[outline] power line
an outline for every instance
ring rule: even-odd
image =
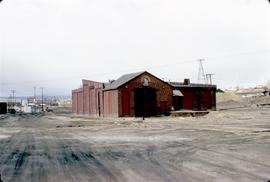
[[[231,54],[216,56],[210,57],[206,57],[208,61],[209,60],[212,61],[214,60],[221,59],[218,61],[222,61],[221,58],[228,58],[242,56],[257,54],[264,54],[262,53],[266,54],[270,53],[270,49],[264,49],[266,50],[253,51],[243,52]]]
[[[102,76],[107,75],[116,74],[120,72],[125,72],[127,71],[134,72],[137,70],[154,69],[161,67],[173,66],[176,65],[180,64],[193,63],[199,60],[195,59],[189,59],[191,60],[180,61],[168,64],[163,64],[154,66],[137,68],[136,70],[132,69],[119,70],[114,72],[107,72],[99,73],[88,75],[83,75],[85,76],[80,75],[71,77],[66,77],[43,80],[28,81],[16,82],[8,82],[10,83],[3,82],[2,85],[12,85],[21,83],[28,84],[38,83],[45,82],[59,81],[75,79],[80,79],[84,77]],[[215,60],[222,61],[224,60],[220,58],[228,58],[232,57],[248,55],[265,53],[269,53],[270,51],[268,48],[267,50],[255,51],[244,52],[236,54],[230,54],[221,56],[211,57],[207,57],[207,61],[211,61]]]
[[[212,85],[212,76],[216,74],[211,73],[209,74],[204,75],[206,76],[206,81],[207,83]]]
[[[44,112],[43,97],[43,89],[45,88],[41,87],[41,91],[42,101],[42,112]]]
[[[36,87],[34,87],[34,103],[36,103]]]
[[[171,66],[181,64],[192,63],[198,61],[193,59],[191,60],[189,60],[176,62],[169,64],[165,64],[148,67],[143,67],[135,69],[137,70],[131,69],[125,69],[112,72],[95,73],[95,74],[81,76],[83,75],[81,75],[70,77],[66,77],[58,78],[43,80],[26,81],[18,82],[11,82],[7,83],[5,82],[1,84],[3,85],[12,85],[21,83],[26,84],[40,83],[43,82],[60,81],[74,79],[80,79],[84,77],[102,76],[107,75],[116,74],[120,72],[129,72],[127,71],[133,72],[150,69],[153,69],[161,67]]]
[[[202,80],[204,84],[205,82],[206,84],[206,78],[203,66],[203,63],[202,62],[206,60],[203,59],[199,59],[199,61],[198,59],[199,63],[198,78],[197,83],[201,83]]]
[[[11,90],[12,94],[12,106],[14,110],[15,102],[15,94],[16,90]]]

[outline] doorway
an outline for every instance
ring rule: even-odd
[[[127,90],[123,91],[122,92],[122,116],[130,116],[130,102],[129,91]]]
[[[193,110],[200,111],[202,110],[202,99],[203,95],[201,91],[195,91],[193,95]]]
[[[156,116],[157,114],[157,108],[156,93],[156,89],[151,88],[147,87],[143,87],[145,88],[139,88],[135,89],[135,117],[145,117]]]

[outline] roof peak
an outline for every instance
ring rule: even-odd
[[[106,86],[104,90],[112,90],[116,89],[126,83],[143,74],[144,73],[149,73],[146,71],[139,71],[141,72],[137,72],[126,74],[123,75],[113,82],[107,86]]]

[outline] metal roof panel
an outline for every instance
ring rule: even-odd
[[[127,74],[123,75],[119,78],[110,84],[106,86],[104,90],[112,90],[116,89],[126,83],[130,81],[140,75],[146,72],[144,71],[140,72],[139,72]]]

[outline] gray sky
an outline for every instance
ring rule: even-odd
[[[197,58],[205,59],[204,66],[206,73],[215,73],[214,81],[221,89],[239,85],[245,87],[265,84],[270,78],[270,4],[265,0],[128,0],[23,0],[5,0],[0,3],[0,79],[1,83],[0,95],[8,96],[11,89],[15,89],[18,95],[33,95],[33,87],[45,87],[45,93],[49,95],[65,95],[70,94],[71,90],[80,86],[82,78],[100,81],[117,78],[123,74],[136,71],[147,70],[159,77],[174,81],[181,81],[185,78],[191,78],[192,82],[197,82],[198,66]]]

